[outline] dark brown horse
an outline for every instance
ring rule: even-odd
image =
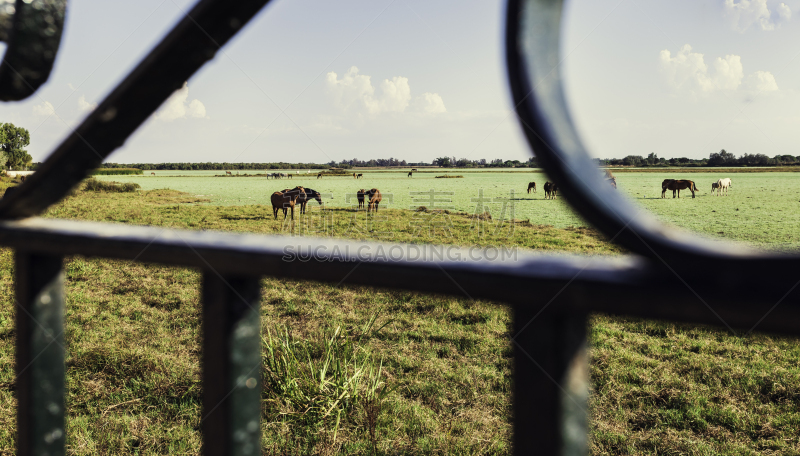
[[[357,191],[358,207],[360,209],[364,208],[365,193],[366,193],[364,189],[361,189]]]
[[[277,220],[278,210],[283,208],[284,220],[287,216],[287,210],[291,207],[291,219],[293,220],[295,204],[301,193],[305,193],[303,187],[297,187],[290,190],[287,189],[281,192],[274,192],[271,196],[271,201],[275,218]]]
[[[408,177],[412,177],[413,172],[409,172],[407,176]]]
[[[379,204],[382,200],[382,196],[379,190],[374,188],[367,192],[368,202],[367,213],[372,209],[377,213]]]
[[[690,180],[665,179],[662,183],[662,198],[665,198],[666,190],[672,190],[674,199],[676,196],[676,190],[677,192],[677,197],[680,197],[680,190],[688,189],[692,194],[692,198],[695,198],[695,191],[698,191],[696,186],[694,182]]]
[[[536,184],[535,182],[531,182],[528,184],[527,193],[530,194],[531,192],[532,189],[535,194],[536,190]]]
[[[359,179],[363,177],[363,175],[364,174],[360,173],[356,175],[356,178]]]
[[[321,195],[319,192],[309,188],[303,188],[303,192],[298,196],[297,203],[300,204],[300,213],[305,215],[307,202],[312,199],[317,200],[321,207],[322,203]]]
[[[551,199],[557,199],[557,193],[558,189],[556,184],[548,181],[544,184],[545,196],[546,199],[550,198]]]

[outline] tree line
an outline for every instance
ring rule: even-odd
[[[778,155],[771,157],[764,154],[750,154],[746,153],[738,157],[722,148],[720,152],[711,153],[708,158],[692,159],[684,157],[667,159],[662,157],[658,157],[654,152],[645,157],[638,155],[630,155],[620,159],[615,158],[595,159],[598,165],[605,166],[657,167],[675,166],[692,167],[718,167],[723,166],[728,167],[751,166],[795,166],[800,165],[800,156],[786,155]]]

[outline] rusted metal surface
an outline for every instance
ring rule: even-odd
[[[15,257],[16,315],[16,376],[17,418],[17,454],[22,456],[41,455],[65,455],[66,431],[64,417],[64,388],[65,376],[64,353],[64,300],[62,258],[56,255],[44,255],[18,250]]]

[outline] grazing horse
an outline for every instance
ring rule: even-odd
[[[321,194],[317,191],[309,188],[303,188],[304,192],[298,196],[297,203],[300,204],[300,213],[305,215],[306,211],[306,205],[308,201],[312,199],[316,199],[321,206],[323,203],[321,198]],[[302,188],[301,186],[297,188]]]
[[[357,173],[357,178],[362,178],[363,176],[363,174],[359,173],[358,175]]]
[[[662,198],[664,198],[667,190],[673,190],[673,197],[674,199],[677,190],[677,197],[680,198],[680,190],[687,189],[692,192],[692,198],[695,198],[695,191],[699,191],[696,186],[694,182],[690,180],[685,180],[665,179],[662,183]]]
[[[361,190],[358,190],[356,195],[358,200],[358,209],[360,209],[364,208],[365,204],[364,202],[366,193],[364,189],[359,189]]]
[[[290,179],[294,178],[293,177],[293,175],[291,174],[287,174],[286,177]]]
[[[231,171],[226,171],[226,175],[232,175]]]
[[[382,196],[379,190],[374,188],[367,192],[368,202],[367,213],[372,209],[377,213],[379,204],[382,200]]]
[[[356,173],[353,173],[353,177],[355,180],[356,177]]]
[[[535,194],[536,190],[536,184],[535,182],[531,182],[528,184],[527,193],[530,194],[531,192],[532,189]]]
[[[321,179],[322,177],[322,173],[318,173],[317,175],[317,179]]]
[[[723,178],[725,179],[720,179],[715,183],[718,197],[723,191],[727,197],[728,193],[728,189],[733,186],[730,178]],[[712,187],[712,191],[713,193],[713,189]]]
[[[417,169],[411,169],[412,172],[417,172]]]
[[[287,216],[287,210],[291,207],[291,218],[293,221],[294,215],[294,208],[297,200],[301,194],[304,194],[304,189],[301,187],[295,187],[294,189],[275,192],[271,195],[271,201],[275,218],[277,220],[278,210],[283,208],[284,220]]]
[[[558,189],[556,184],[548,181],[544,184],[545,196],[546,199],[550,198],[551,199],[557,199],[557,191]]]
[[[156,174],[153,172],[151,172],[151,175],[155,176]]]
[[[409,172],[407,176],[408,177],[412,177],[413,172]]]

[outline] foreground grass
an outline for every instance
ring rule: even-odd
[[[511,349],[508,340],[511,315],[507,308],[486,302],[402,292],[264,279],[262,297],[262,332],[265,337],[265,356],[283,342],[307,351],[315,361],[321,359],[332,334],[346,359],[354,358],[380,369],[378,391],[386,394],[381,401],[358,395],[336,421],[309,413],[274,382],[264,389],[262,412],[263,449],[266,454],[510,454]],[[736,337],[720,330],[599,315],[592,319],[592,454],[799,454],[800,349],[795,340],[759,335]],[[68,441],[70,454],[198,454],[200,446],[199,311],[200,276],[197,271],[115,261],[72,258],[67,261],[67,330]],[[81,193],[49,211],[48,216],[191,228],[326,236],[467,245],[501,243],[530,248],[599,254],[619,252],[590,229],[563,230],[523,223],[484,226],[480,232],[468,215],[387,210],[384,228],[353,220],[353,213],[341,210],[327,213],[328,224],[285,224],[272,218],[268,208],[255,206],[219,207],[200,205],[202,199],[169,190],[128,194]],[[14,434],[13,303],[11,251],[0,251],[0,422],[0,451],[12,455]],[[420,216],[444,217],[449,223],[420,229]]]

